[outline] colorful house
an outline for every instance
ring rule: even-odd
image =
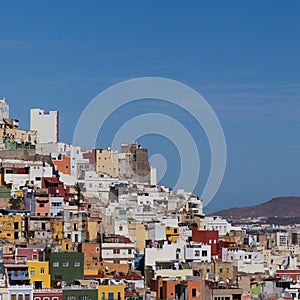
[[[53,287],[61,287],[63,282],[68,285],[74,284],[76,280],[84,279],[84,257],[83,253],[73,252],[60,252],[56,253],[50,253],[50,263],[51,285]]]
[[[50,288],[50,279],[49,266],[49,262],[43,261],[29,261],[27,262],[28,266],[28,269],[30,278],[30,282],[34,287],[36,289],[47,288],[45,289]]]

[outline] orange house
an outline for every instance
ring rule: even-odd
[[[158,276],[156,280],[156,300],[167,299],[184,299],[203,300],[202,293],[203,295],[202,288],[202,281],[197,277],[192,276],[186,280],[163,279],[162,277]]]
[[[55,166],[55,169],[60,172],[64,174],[70,175],[71,173],[71,161],[70,157],[69,157],[64,154],[59,154],[61,155],[58,155],[57,159],[53,159],[52,157],[52,161]]]
[[[48,197],[44,197],[45,196],[41,197],[36,197],[36,215],[39,216],[50,216],[50,198]]]

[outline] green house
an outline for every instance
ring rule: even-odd
[[[64,300],[68,300],[72,299],[73,300],[97,300],[98,298],[98,289],[96,288],[91,289],[83,288],[67,287],[63,289],[62,295],[62,299]]]
[[[74,284],[76,280],[84,279],[84,254],[76,252],[59,252],[57,253],[50,253],[50,264],[51,286],[54,287],[61,288],[63,283],[66,285]]]

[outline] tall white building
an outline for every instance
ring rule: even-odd
[[[0,124],[3,124],[3,119],[6,118],[8,119],[9,117],[9,106],[6,102],[6,100],[7,99],[4,98],[0,99]]]
[[[47,114],[43,110],[36,108],[38,109],[31,109],[30,112],[30,129],[32,130],[36,130],[38,133],[38,143],[57,143],[58,141],[58,111],[51,111]]]

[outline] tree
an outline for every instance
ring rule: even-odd
[[[80,206],[80,200],[83,200],[84,198],[82,191],[83,191],[83,183],[76,182],[74,186],[74,188],[76,192],[76,204],[79,208]]]
[[[13,210],[19,210],[23,209],[23,198],[21,196],[17,196],[15,195],[10,198],[9,202],[11,206],[10,208]]]

